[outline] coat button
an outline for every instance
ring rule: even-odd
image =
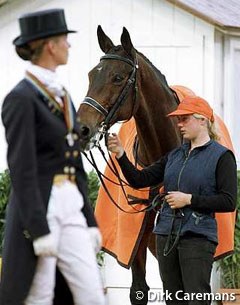
[[[76,150],[74,150],[73,153],[73,157],[76,158],[79,156],[79,152]]]
[[[31,237],[28,231],[26,230],[24,230],[23,233],[26,239],[30,239]]]
[[[70,151],[66,151],[65,154],[65,158],[68,159],[69,158],[71,154]]]
[[[73,138],[75,141],[79,139],[78,135],[75,133],[73,133]]]
[[[70,172],[70,168],[67,166],[66,165],[63,169],[63,171],[65,174],[69,174]]]
[[[76,171],[75,167],[70,167],[70,172],[71,174],[75,174],[76,172]]]

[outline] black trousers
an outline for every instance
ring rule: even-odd
[[[205,237],[184,237],[180,238],[178,244],[171,252],[168,256],[164,256],[163,253],[167,237],[165,236],[157,235],[157,253],[161,279],[162,279],[165,296],[166,305],[210,305],[212,300],[208,300],[211,291],[210,282],[214,254],[216,248],[216,244],[207,240]],[[200,296],[204,296],[202,300]]]

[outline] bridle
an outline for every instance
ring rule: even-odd
[[[124,87],[113,105],[109,110],[104,107],[96,100],[91,97],[86,96],[82,103],[90,106],[103,115],[104,119],[100,126],[98,130],[98,136],[93,145],[98,148],[104,159],[106,163],[114,174],[119,182],[117,183],[110,179],[100,172],[90,149],[90,159],[84,151],[83,153],[84,155],[90,163],[95,169],[102,185],[107,194],[111,201],[117,208],[123,212],[131,214],[150,211],[155,209],[158,204],[159,198],[161,199],[165,194],[158,194],[154,196],[153,200],[147,199],[143,199],[139,198],[126,194],[123,186],[130,185],[125,181],[123,181],[120,177],[117,169],[110,154],[108,153],[109,161],[104,157],[104,153],[99,143],[103,136],[105,136],[105,145],[107,140],[108,135],[107,130],[111,127],[112,119],[121,106],[126,100],[128,96],[130,90],[134,85],[134,98],[133,103],[132,112],[129,118],[132,118],[135,108],[135,106],[137,87],[136,77],[138,66],[137,60],[133,61],[125,57],[113,54],[107,54],[102,56],[100,60],[118,60],[126,63],[133,67]],[[114,199],[108,189],[103,178],[104,178],[111,182],[120,186],[126,199],[128,204],[132,205],[133,211],[127,211],[122,208]],[[140,210],[136,209],[133,205],[138,203],[144,204],[147,206]]]
[[[137,88],[136,79],[136,75],[138,67],[137,59],[134,61],[131,60],[122,56],[117,55],[113,54],[106,54],[100,58],[100,61],[105,60],[118,60],[126,63],[132,66],[132,70],[128,79],[123,89],[116,100],[116,101],[113,105],[109,110],[104,107],[96,100],[91,97],[87,96],[85,98],[82,103],[90,106],[96,110],[103,115],[105,119],[104,120],[101,124],[102,133],[107,131],[110,128],[112,119],[118,110],[127,98],[129,91],[132,86],[134,86],[135,94],[135,101],[136,99],[136,94]],[[134,105],[133,107],[133,112],[134,110]],[[132,118],[132,113],[131,116]]]

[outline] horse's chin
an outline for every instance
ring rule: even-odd
[[[80,142],[80,149],[81,151],[85,151],[85,152],[89,151],[96,146],[97,146],[97,145],[99,141],[97,134],[96,134],[89,139],[81,139]]]
[[[87,151],[89,151],[91,148],[91,144],[89,140],[80,140],[80,149],[82,152]]]
[[[94,149],[95,144],[91,142],[88,142],[85,147],[85,151],[90,151],[93,147]]]

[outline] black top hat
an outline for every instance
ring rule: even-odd
[[[57,35],[70,33],[74,33],[77,31],[68,30],[65,19],[64,10],[62,9],[49,9],[51,10],[46,10],[22,15],[19,19],[20,28],[21,32],[21,35],[14,39],[13,44],[16,46],[22,46],[29,42],[39,39]]]

